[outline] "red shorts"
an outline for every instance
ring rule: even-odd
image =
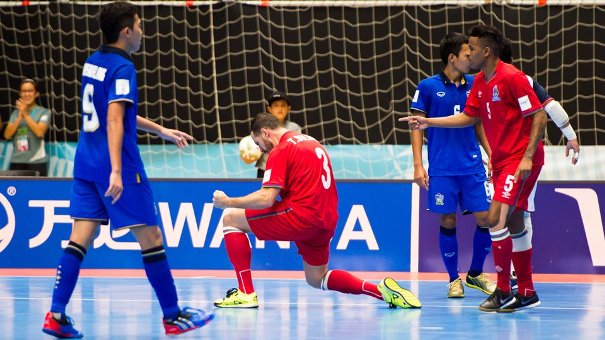
[[[261,240],[290,241],[294,241],[300,254],[305,262],[311,265],[318,266],[328,264],[330,241],[334,234],[334,229],[323,226],[311,225],[303,218],[293,209],[280,202],[269,208],[258,210],[245,209],[245,214],[251,229],[256,237]]]
[[[518,210],[527,211],[528,207],[528,199],[536,183],[542,167],[541,165],[533,167],[528,177],[524,180],[520,180],[516,183],[514,183],[514,175],[519,164],[512,164],[504,167],[502,170],[493,172],[494,195],[493,198],[494,200],[508,205],[514,207]]]

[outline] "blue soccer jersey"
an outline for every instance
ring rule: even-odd
[[[124,132],[122,150],[122,179],[124,183],[139,182],[142,177],[146,178],[142,161],[137,144],[136,124],[138,97],[138,91],[135,66],[127,53],[120,49],[104,45],[100,50],[91,55],[87,60],[82,70],[82,125],[74,162],[74,177],[97,182],[108,182],[111,171],[111,162],[108,148],[107,119],[109,103],[121,101],[125,103],[124,122]]]
[[[429,167],[428,172],[429,176],[450,176],[476,174],[485,172],[482,160],[481,153],[473,126],[462,128],[440,128],[430,127],[427,131],[428,144],[427,144]],[[465,75],[458,87],[451,82],[445,74],[441,73],[423,80],[419,83],[411,104],[411,109],[423,112],[428,117],[443,117],[463,113],[466,101],[474,80],[473,76]]]

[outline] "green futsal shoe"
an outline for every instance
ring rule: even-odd
[[[214,306],[222,308],[258,308],[259,306],[256,292],[248,294],[245,293],[236,288],[232,288],[227,291],[225,298],[219,299],[214,302]]]
[[[421,304],[417,297],[410,291],[400,286],[394,279],[388,277],[379,282],[377,288],[380,292],[384,300],[389,306],[389,308],[395,308],[397,307],[409,309],[410,308],[421,308]]]

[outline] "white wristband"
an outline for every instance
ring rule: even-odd
[[[576,134],[571,125],[567,125],[566,127],[561,129],[562,132],[568,140],[572,140],[577,138]]]
[[[543,108],[551,118],[556,125],[560,128],[562,132],[568,140],[576,139],[577,137],[575,132],[569,123],[569,116],[557,100],[552,100]],[[565,126],[562,129],[561,126]]]

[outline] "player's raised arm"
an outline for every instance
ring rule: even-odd
[[[415,115],[399,118],[399,121],[407,121],[409,124],[411,129],[416,130],[422,130],[431,127],[458,128],[474,125],[479,118],[474,118],[463,113],[444,117],[426,118],[426,117]]]
[[[137,128],[149,132],[157,134],[161,137],[166,140],[172,141],[174,143],[180,148],[188,146],[188,141],[192,141],[193,137],[186,133],[175,129],[169,129],[140,116],[137,116]]]
[[[262,187],[260,189],[245,196],[239,197],[230,197],[220,190],[216,190],[213,194],[213,203],[215,207],[220,209],[229,208],[256,209],[262,209],[270,207],[274,204],[280,191],[280,188],[274,187]]]

